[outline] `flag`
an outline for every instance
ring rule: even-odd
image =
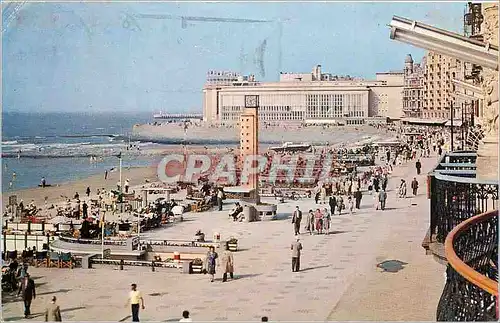
[[[122,152],[121,154],[121,152],[115,156],[118,158],[121,159]]]

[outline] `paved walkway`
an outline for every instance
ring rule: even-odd
[[[236,280],[221,284],[221,273],[216,274],[219,279],[212,284],[205,275],[186,275],[162,268],[152,273],[149,268],[127,268],[122,272],[110,267],[89,270],[32,268],[31,272],[38,286],[38,298],[33,302],[32,313],[41,313],[52,295],[58,296],[64,320],[83,321],[130,321],[129,308],[124,308],[130,284],[135,282],[144,295],[146,308],[141,314],[141,321],[178,321],[183,310],[188,309],[194,321],[225,320],[258,320],[265,314],[273,320],[292,320],[296,321],[315,320],[434,320],[437,304],[444,282],[443,276],[444,268],[426,254],[420,245],[428,226],[429,208],[425,190],[426,184],[424,176],[419,177],[421,192],[416,198],[397,199],[395,189],[403,176],[409,183],[415,172],[413,162],[395,170],[389,184],[387,211],[374,211],[372,196],[363,196],[362,209],[353,215],[336,216],[332,220],[332,235],[301,235],[304,250],[301,262],[303,271],[291,273],[290,245],[294,238],[289,216],[296,205],[300,205],[304,212],[315,207],[314,201],[308,200],[280,204],[278,210],[281,219],[269,222],[243,223],[229,221],[227,213],[232,205],[227,205],[224,211],[189,214],[186,221],[165,229],[144,233],[143,238],[178,239],[190,237],[200,228],[210,239],[213,232],[220,232],[223,238],[237,237],[242,250],[234,254],[236,271]],[[12,300],[8,295],[4,297],[3,316],[5,321],[22,320],[22,302]],[[388,260],[395,260],[405,263],[398,272],[383,272],[376,264]],[[423,159],[423,171],[427,171],[435,164],[435,159]],[[33,320],[44,320],[39,314]]]

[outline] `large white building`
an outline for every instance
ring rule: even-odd
[[[351,124],[364,124],[372,117],[387,117],[398,118],[402,116],[403,72],[378,73],[376,80],[370,81],[353,78],[349,76],[337,76],[321,73],[321,65],[314,67],[312,73],[280,73],[280,82],[256,82],[253,76],[245,77],[239,75],[228,82],[235,73],[230,73],[231,77],[223,76],[229,72],[212,72],[203,89],[203,113],[205,121],[217,123],[237,123],[244,108],[244,95],[260,95],[259,120],[264,123],[326,123]],[[222,83],[219,78],[224,80]]]

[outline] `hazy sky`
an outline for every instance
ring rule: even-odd
[[[314,64],[321,64],[324,72],[374,78],[376,72],[402,69],[405,55],[411,53],[415,61],[419,61],[425,51],[389,39],[388,25],[393,15],[405,17],[461,33],[465,3],[194,3],[31,3],[12,15],[14,3],[3,12],[4,25],[11,13],[11,22],[3,34],[3,75],[3,111],[169,111],[201,111],[202,101],[201,91],[208,69],[254,73],[259,80],[277,80],[280,71],[295,72],[310,72]],[[172,18],[187,16],[268,20],[273,22],[259,23],[209,22],[168,19],[140,18],[140,14],[168,15]],[[282,25],[280,56],[280,29],[278,20]]]

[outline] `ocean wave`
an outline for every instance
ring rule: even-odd
[[[54,143],[41,146],[40,148],[47,149],[51,149],[53,148],[58,149],[62,149],[76,147],[87,146],[91,144],[91,142],[84,142],[82,143]]]
[[[13,144],[6,146],[8,147],[4,147],[4,149],[15,149],[16,151],[19,150],[31,150],[36,149],[39,147],[35,144],[29,143],[24,144],[16,143],[17,144]]]
[[[16,140],[12,141],[2,141],[2,145],[13,145],[18,144],[18,141],[14,141]]]

